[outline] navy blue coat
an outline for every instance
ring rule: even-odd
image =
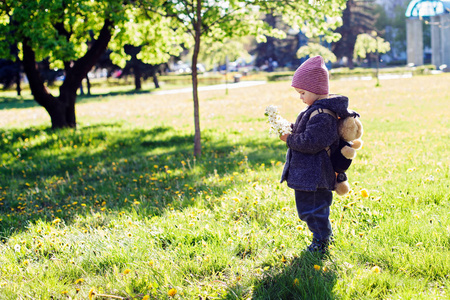
[[[328,109],[336,113],[340,118],[344,118],[350,115],[352,111],[348,111],[348,97],[337,95],[330,95],[329,98],[318,100],[299,114],[293,128],[292,134],[287,137],[287,148],[286,161],[281,178],[281,182],[286,180],[288,187],[296,190],[305,191],[315,191],[318,189],[334,190],[336,177],[328,154],[325,148],[330,147],[332,151],[336,150],[339,144],[338,123],[334,117],[326,113],[317,114],[310,119],[310,115],[319,108]]]

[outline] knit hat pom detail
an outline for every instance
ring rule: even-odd
[[[329,93],[329,89],[328,85],[329,75],[323,59],[321,56],[316,56],[308,59],[302,64],[298,68],[295,72],[292,81],[292,86],[296,88],[302,89],[319,95],[325,95]]]

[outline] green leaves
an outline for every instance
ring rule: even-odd
[[[361,58],[366,58],[367,53],[385,53],[391,50],[390,43],[386,41],[382,38],[377,36],[375,32],[371,35],[366,33],[358,35],[357,39],[355,44],[354,55]]]
[[[297,57],[299,58],[303,58],[303,57],[320,55],[323,57],[326,62],[336,62],[336,56],[327,48],[319,44],[312,43],[308,43],[308,45],[304,46],[301,47],[297,52]]]
[[[115,0],[92,1],[88,0],[77,1],[71,0],[66,1],[56,0],[43,0],[39,1],[14,2],[3,3],[4,7],[9,8],[0,13],[0,34],[6,37],[0,41],[1,46],[0,54],[4,57],[8,54],[7,45],[20,43],[27,41],[35,52],[38,60],[48,57],[52,63],[62,65],[62,63],[77,59],[86,53],[88,47],[87,42],[97,37],[106,19],[110,19],[119,27],[124,20],[122,12],[124,6],[123,1]]]
[[[328,42],[339,40],[340,35],[331,31],[342,25],[341,15],[342,11],[345,7],[345,1],[341,0],[325,1],[292,1],[287,0],[283,1],[274,1],[276,6],[274,11],[282,16],[284,21],[295,29],[299,29],[309,38],[321,36]]]
[[[131,57],[123,51],[124,45],[132,45],[137,47],[141,46],[142,48],[137,58],[141,60],[145,63],[154,64],[159,64],[168,61],[171,55],[178,55],[182,50],[180,45],[188,43],[187,34],[180,28],[177,29],[174,20],[149,11],[144,11],[135,7],[131,7],[123,12],[125,21],[122,27],[116,27],[113,41],[110,41],[109,48],[114,51],[111,55],[112,62],[124,68],[126,61]]]

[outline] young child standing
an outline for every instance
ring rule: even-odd
[[[316,56],[308,59],[297,69],[293,77],[292,86],[300,94],[300,98],[307,106],[298,116],[290,134],[281,135],[280,139],[286,143],[288,148],[286,157],[286,161],[281,178],[281,182],[287,181],[287,186],[295,190],[295,199],[299,218],[307,223],[308,228],[313,234],[313,239],[307,250],[311,252],[326,253],[332,238],[332,229],[329,217],[336,177],[329,155],[331,151],[336,150],[339,143],[338,126],[337,119],[329,113],[323,113],[324,108],[333,112],[338,116],[344,118],[348,116],[348,97],[329,94],[329,77],[327,69],[321,56]]]

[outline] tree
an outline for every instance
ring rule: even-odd
[[[304,57],[311,56],[310,57],[319,55],[323,57],[325,61],[325,62],[329,62],[333,63],[336,62],[336,56],[327,48],[319,44],[313,43],[308,43],[308,45],[300,47],[296,54],[298,58],[302,58]]]
[[[130,74],[134,74],[135,84],[135,90],[138,91],[142,89],[141,79],[144,78],[152,77],[155,85],[155,88],[159,88],[159,84],[157,79],[156,74],[160,65],[153,65],[144,63],[143,61],[137,58],[137,57],[141,50],[143,46],[135,46],[127,44],[124,49],[126,54],[130,55],[131,59],[128,61],[123,69],[121,74],[119,78]]]
[[[337,29],[337,32],[342,35],[342,39],[332,44],[332,52],[339,58],[347,57],[347,64],[350,69],[354,68],[353,59],[354,48],[356,40],[358,34],[370,32],[375,29],[376,16],[374,14],[374,1],[372,0],[363,1],[353,0],[349,0],[342,16],[343,22],[342,26]]]
[[[387,53],[390,49],[390,45],[388,41],[387,43],[383,38],[379,37],[375,31],[373,31],[372,34],[362,34],[358,35],[355,45],[354,56],[362,58],[366,58],[367,54],[374,53],[376,56],[377,65],[376,70],[377,86],[379,86],[379,59],[380,61],[379,54]]]
[[[35,101],[45,108],[51,117],[52,128],[76,127],[76,117],[75,113],[76,93],[87,74],[106,50],[111,40],[115,42],[116,47],[125,45],[130,37],[125,32],[125,26],[134,22],[142,12],[135,5],[135,0],[52,0],[30,1],[4,0],[0,3],[0,56],[15,60],[6,49],[5,45],[17,45],[20,50],[24,69]],[[37,62],[47,57],[52,67],[64,68],[65,79],[59,89],[59,96],[55,96],[50,93],[36,67]],[[158,49],[149,49],[145,54],[159,56]],[[151,27],[152,22],[146,20],[145,28]],[[160,40],[164,40],[164,36],[160,36]],[[133,26],[140,26],[135,22]]]
[[[214,65],[219,64],[223,64],[227,58],[231,61],[234,61],[238,59],[243,58],[246,60],[250,60],[251,56],[248,51],[249,46],[251,43],[248,38],[244,37],[245,38],[227,38],[221,43],[204,44],[199,54],[199,60],[204,64],[206,69],[211,69]],[[193,53],[190,53],[191,58]]]
[[[132,72],[135,78],[135,84],[136,90],[141,90],[141,77],[152,77],[156,87],[160,87],[156,78],[156,74],[160,65],[168,61],[172,55],[176,56],[183,50],[182,46],[187,40],[186,32],[176,26],[173,20],[151,12],[144,7],[141,10],[135,7],[131,10],[125,10],[124,15],[127,20],[124,24],[123,29],[117,34],[117,38],[110,43],[109,47],[112,51],[110,57],[113,63],[124,69],[122,74],[126,75]]]
[[[192,60],[192,76],[194,111],[195,134],[194,141],[194,156],[201,156],[201,140],[197,72],[196,68],[202,42],[208,44],[224,42],[227,38],[242,36],[253,35],[257,37],[258,41],[265,41],[266,36],[274,36],[283,37],[284,33],[273,28],[259,18],[261,14],[270,13],[281,16],[284,22],[292,26],[299,28],[304,32],[310,35],[323,35],[332,40],[339,37],[328,29],[335,28],[340,25],[339,15],[345,4],[345,0],[320,1],[319,5],[314,1],[302,1],[286,0],[278,1],[258,0],[254,1],[234,0],[141,0],[141,5],[146,8],[165,17],[169,17],[177,21],[178,27],[183,29],[191,35],[193,45]]]
[[[14,62],[10,60],[0,59],[0,84],[3,84],[3,89],[5,90],[9,88],[13,83],[16,83],[16,87],[17,95],[19,96],[21,95],[20,76],[21,70],[21,66],[20,62]]]
[[[270,63],[271,61],[275,61],[281,66],[292,66],[298,61],[295,53],[299,46],[298,30],[294,30],[287,24],[283,21],[281,16],[269,13],[264,16],[264,21],[274,28],[276,28],[284,32],[285,36],[282,38],[267,36],[265,42],[258,43],[252,53],[256,54],[256,59],[255,64],[258,66],[269,65],[268,71],[272,70]]]

